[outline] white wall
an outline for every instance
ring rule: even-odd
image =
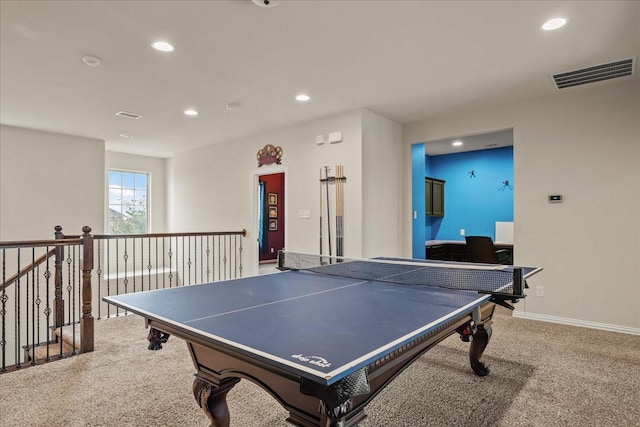
[[[517,306],[518,314],[548,320],[640,333],[640,82],[636,80],[569,89],[556,95],[511,105],[461,112],[405,126],[404,131],[404,212],[411,212],[410,143],[514,127],[514,178],[515,264],[544,267],[544,271],[530,280],[529,297]],[[408,215],[403,215],[404,253],[411,253],[411,224]],[[563,194],[564,202],[560,204],[548,204],[548,194]],[[544,297],[535,297],[535,286],[544,286]]]
[[[149,173],[150,177],[149,185],[150,189],[149,198],[150,210],[150,228],[149,232],[156,233],[166,232],[166,182],[166,159],[106,151],[105,183],[107,181],[106,173],[110,169],[143,172]],[[105,216],[104,220],[105,226],[108,220]],[[104,204],[108,203],[105,198]]]
[[[0,125],[0,241],[40,239],[53,239],[55,225],[61,225],[65,234],[81,234],[83,225],[90,225],[95,235],[103,232],[105,186],[104,175],[104,142],[99,140],[32,130],[9,126]]]
[[[362,158],[362,111],[354,111],[264,134],[177,154],[169,163],[167,174],[173,177],[173,183],[168,192],[171,196],[168,204],[174,208],[169,214],[171,230],[247,230],[247,245],[251,246],[245,249],[245,273],[250,274],[255,273],[256,260],[255,199],[254,174],[269,174],[276,170],[286,169],[286,224],[285,245],[287,250],[310,253],[319,253],[319,224],[318,217],[320,167],[327,166],[334,168],[337,163],[342,163],[347,181],[344,187],[345,199],[345,223],[344,246],[346,256],[361,257],[363,252],[362,193],[363,183]],[[256,154],[266,144],[281,146],[284,152],[281,166],[265,166],[258,168]],[[341,131],[343,135],[342,143],[316,145],[316,136],[322,135],[326,138],[329,132]],[[300,209],[311,210],[311,218],[304,219],[297,217]],[[377,248],[369,248],[374,252],[378,252]],[[335,238],[335,227],[331,236]]]
[[[402,126],[394,121],[365,110],[363,114],[363,137],[362,146],[363,180],[362,193],[363,213],[362,217],[363,227],[363,242],[362,257],[389,256],[399,256],[402,252],[402,180]]]

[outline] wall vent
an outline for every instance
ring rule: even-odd
[[[142,117],[142,115],[140,115],[133,113],[124,111],[120,111],[115,114],[118,116],[124,117],[132,119],[138,119]]]
[[[559,89],[622,77],[634,75],[635,70],[635,57],[626,59],[572,71],[552,75],[556,88]]]

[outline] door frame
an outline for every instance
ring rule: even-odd
[[[287,224],[289,219],[288,210],[288,181],[287,166],[283,165],[274,165],[263,168],[254,170],[250,173],[251,189],[249,193],[251,198],[250,207],[252,213],[253,221],[254,238],[251,244],[253,259],[251,270],[251,275],[257,275],[259,271],[259,251],[258,234],[259,226],[258,222],[259,194],[258,189],[260,176],[282,173],[284,174],[284,207],[285,217],[283,222],[284,232],[284,247],[288,247],[289,236]]]

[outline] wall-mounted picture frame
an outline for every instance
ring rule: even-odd
[[[269,222],[269,231],[277,231],[277,219],[270,219]]]
[[[278,195],[277,193],[268,193],[268,204],[271,205],[277,205],[277,201]]]
[[[268,213],[268,217],[271,218],[277,218],[277,206],[269,206]]]

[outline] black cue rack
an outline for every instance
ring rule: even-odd
[[[320,216],[320,255],[323,255],[323,238],[324,216],[326,213],[326,227],[328,242],[329,256],[333,256],[332,249],[332,235],[331,230],[332,226],[332,222],[335,222],[335,240],[336,256],[344,256],[344,185],[347,179],[344,173],[343,165],[337,164],[334,169],[335,173],[332,177],[329,174],[330,166],[325,166],[320,169]],[[329,193],[329,187],[333,184],[335,195],[335,215],[331,216],[331,201]],[[323,212],[323,204],[326,203],[326,212]]]

